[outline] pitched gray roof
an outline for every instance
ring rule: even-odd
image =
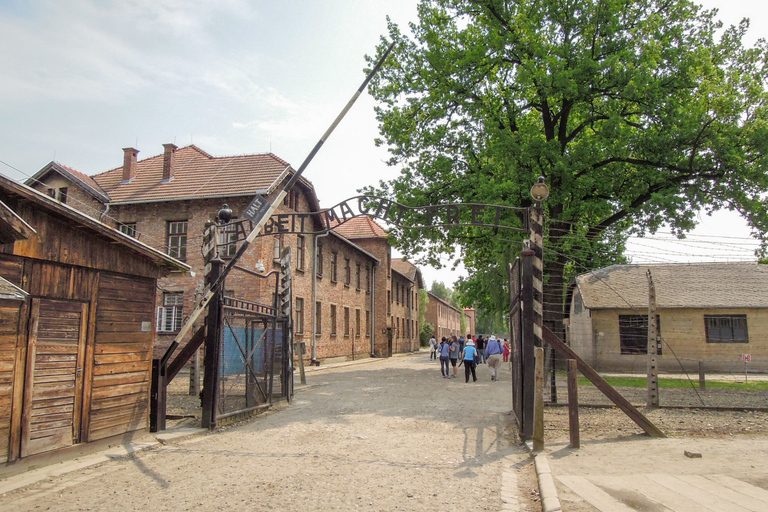
[[[649,288],[646,274],[649,269],[655,286],[657,307],[666,308],[737,308],[768,307],[768,266],[755,263],[682,263],[678,264],[615,265],[577,276],[575,283],[582,296],[585,307],[592,309],[625,309],[630,308],[647,309],[649,300]]]

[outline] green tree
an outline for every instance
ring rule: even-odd
[[[436,281],[431,284],[430,292],[437,297],[450,303],[453,304],[453,290],[440,281]]]
[[[377,104],[381,140],[391,152],[390,164],[402,168],[398,178],[367,190],[411,206],[457,202],[471,202],[530,207],[529,189],[543,175],[552,192],[546,203],[545,319],[552,321],[562,306],[564,281],[570,273],[622,261],[625,241],[630,234],[652,233],[664,224],[680,235],[694,226],[697,212],[727,209],[739,211],[762,239],[768,225],[764,195],[768,188],[766,102],[767,46],[763,39],[750,49],[742,43],[749,21],[723,29],[713,12],[685,0],[422,0],[418,6],[419,22],[410,26],[410,36],[391,23],[378,53],[390,39],[396,42],[395,51],[369,88]],[[520,251],[523,234],[476,228],[443,228],[432,230],[392,230],[403,254],[434,265],[445,252],[463,260],[471,277],[458,284],[458,291],[480,309],[503,312],[508,303],[507,266]]]

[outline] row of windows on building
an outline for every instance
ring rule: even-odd
[[[706,338],[706,343],[749,343],[746,314],[739,315],[704,315]],[[648,315],[619,315],[619,333],[621,354],[646,354],[648,345]],[[658,340],[662,339],[660,316],[656,316]],[[662,342],[657,344],[657,354],[662,354]]]
[[[167,254],[181,261],[186,261],[187,251],[187,235],[188,221],[168,221],[166,230]],[[417,309],[416,293],[413,288],[394,282],[394,301],[399,305],[404,305],[409,309]],[[220,235],[219,244],[220,248],[219,252],[220,256],[225,258],[235,256],[237,235],[233,224],[230,229],[225,229]],[[364,267],[359,261],[354,263],[354,283],[357,290],[365,289],[366,293],[371,294],[371,267],[367,263]],[[296,270],[301,271],[306,271],[305,263],[307,252],[307,244],[306,237],[302,235],[297,235]],[[329,270],[331,282],[338,282],[339,253],[333,250],[330,254]],[[318,244],[316,263],[316,275],[320,278],[324,277],[325,263],[323,244]],[[344,257],[343,284],[348,287],[352,285],[353,280],[352,259]],[[273,259],[279,261],[283,248],[283,236],[274,236]],[[125,223],[119,225],[119,230],[132,237],[136,237],[136,223]],[[393,301],[392,294],[388,293],[388,300],[390,305]]]
[[[167,254],[181,261],[186,261],[187,255],[187,240],[188,220],[181,220],[179,221],[170,221],[166,223],[166,240]],[[129,236],[137,238],[137,225],[134,221],[129,223],[121,223],[117,226],[119,231]],[[225,251],[231,248],[232,252],[229,256],[233,255],[236,248],[235,243],[225,246]],[[224,236],[236,236],[236,232],[231,234],[228,233]]]
[[[328,333],[332,336],[342,335],[346,337],[360,338],[361,334],[367,337],[371,337],[371,311],[358,308],[352,308],[345,306],[340,308],[335,304],[328,304],[328,316],[324,317],[324,309],[321,301],[316,301],[315,306],[315,334],[322,334],[324,330],[324,318],[326,318]],[[156,328],[158,332],[170,333],[180,330],[183,320],[183,292],[165,292],[163,296],[162,305],[158,307]],[[393,337],[409,339],[414,337],[418,330],[416,321],[408,318],[392,317]],[[311,331],[305,321],[305,302],[303,298],[295,298],[295,308],[294,327],[296,334],[305,334]],[[342,314],[341,323],[339,323],[339,313],[340,309]]]
[[[335,304],[327,304],[328,314],[325,318],[323,303],[317,300],[315,304],[314,319],[315,323],[314,328],[316,334],[322,334],[326,328],[331,336],[339,336],[359,338],[364,335],[366,337],[371,337],[371,313],[369,309],[364,311],[359,308],[353,308],[345,306],[341,308]],[[295,298],[294,332],[299,335],[311,332],[311,326],[305,323],[305,302],[303,298]],[[339,323],[339,311],[343,315]],[[326,317],[327,326],[324,321]]]

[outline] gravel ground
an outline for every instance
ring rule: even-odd
[[[518,512],[540,511],[536,479],[531,457],[520,444],[511,416],[511,378],[505,371],[498,382],[491,382],[487,366],[479,366],[477,383],[465,384],[461,374],[458,379],[441,379],[438,365],[424,353],[308,373],[310,388],[297,392],[292,404],[282,403],[256,418],[189,441],[168,444],[126,460],[118,460],[50,479],[2,496],[4,510],[278,510],[295,511],[358,510],[389,511],[502,510],[502,482],[514,482],[506,491],[518,497]],[[619,391],[642,410],[654,424],[673,438],[756,438],[768,434],[768,412],[682,408],[643,409],[645,389],[619,387]],[[642,434],[642,430],[616,408],[581,406],[580,413],[581,441],[612,442]],[[185,395],[187,383],[179,378],[169,399],[169,413],[187,417],[178,422],[188,426],[199,425],[199,399]],[[545,444],[568,442],[568,407],[549,404],[545,410]],[[766,393],[747,393],[710,389],[702,397],[711,407],[750,403],[757,407],[766,407]],[[690,403],[689,390],[661,390],[661,403]],[[592,386],[580,386],[580,403],[599,404],[603,397]],[[559,389],[562,402],[567,396],[564,382]]]
[[[117,460],[84,470],[49,479],[2,496],[3,509],[18,511],[47,510],[67,511],[84,510],[279,510],[292,511],[365,510],[389,512],[395,510],[434,511],[458,510],[497,511],[503,509],[502,490],[518,497],[518,512],[540,511],[533,461],[523,446],[518,445],[509,410],[511,391],[509,374],[492,383],[486,366],[479,369],[477,382],[465,383],[463,378],[442,379],[437,365],[425,353],[310,373],[307,380],[314,387],[298,392],[291,404],[282,403],[251,420],[185,442],[171,443],[126,460]],[[180,402],[195,403],[184,397]]]

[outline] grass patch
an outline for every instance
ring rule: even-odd
[[[768,390],[768,381],[741,382],[735,381],[728,381],[706,380],[706,388],[746,390],[763,391]],[[611,376],[603,378],[613,387],[632,387],[645,388],[647,385],[647,379],[639,377],[618,377]],[[685,379],[659,378],[659,388],[682,388],[699,387],[699,383],[698,378],[690,380]],[[578,382],[580,386],[593,385],[590,381],[582,375],[579,375]]]

